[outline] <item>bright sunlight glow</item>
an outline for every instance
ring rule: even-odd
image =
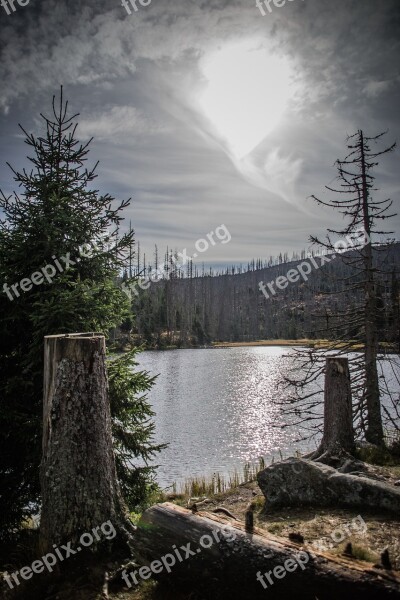
[[[207,84],[199,99],[200,108],[234,156],[239,159],[247,155],[276,127],[286,108],[288,101],[292,94],[291,85],[291,70],[287,60],[272,54],[255,42],[241,41],[224,47],[205,56],[200,63],[200,67]]]

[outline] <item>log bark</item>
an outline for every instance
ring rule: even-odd
[[[324,428],[323,435],[319,449],[310,457],[314,460],[318,460],[322,462],[330,462],[331,457],[344,457],[354,454],[355,448],[352,412],[352,400],[349,367],[347,358],[337,357],[328,357],[326,363],[326,368],[324,394]]]
[[[118,485],[112,442],[112,432],[105,355],[105,336],[91,333],[45,337],[44,363],[43,448],[41,468],[42,507],[40,527],[40,545],[43,552],[50,550],[53,545],[68,542],[77,543],[79,536],[110,521],[121,538],[128,543],[134,528],[128,518]]]
[[[204,593],[211,598],[250,598],[254,599],[277,598],[281,600],[297,598],[304,600],[329,600],[362,598],[366,600],[392,598],[400,598],[400,579],[394,573],[374,568],[370,565],[346,558],[312,551],[256,528],[253,533],[246,532],[244,524],[230,521],[216,515],[203,512],[194,513],[170,503],[152,506],[143,515],[138,525],[136,541],[136,550],[141,562],[147,566],[168,554],[175,557],[175,564],[170,567],[170,574],[165,568],[152,576],[161,580],[169,580]],[[290,559],[295,562],[300,556],[304,569],[299,566],[279,579],[274,577],[273,570]],[[180,561],[175,551],[179,549],[184,558],[182,547],[189,543],[194,555]],[[267,589],[257,579],[257,573],[264,574],[271,571],[272,586],[266,578]],[[277,570],[282,576],[282,569]]]

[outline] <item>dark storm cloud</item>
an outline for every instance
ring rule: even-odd
[[[263,17],[252,0],[224,1],[152,0],[150,5],[129,16],[118,0],[83,1],[35,0],[8,16],[0,6],[0,98],[2,143],[0,161],[0,186],[6,191],[12,191],[12,179],[4,164],[6,160],[19,167],[24,164],[25,148],[18,134],[17,123],[39,132],[38,112],[48,112],[52,94],[63,84],[73,110],[81,112],[79,133],[83,137],[95,136],[92,157],[100,160],[98,186],[118,197],[134,196],[134,204],[127,217],[132,219],[138,236],[151,253],[155,241],[180,248],[193,246],[194,241],[224,222],[232,234],[232,242],[203,258],[207,260],[246,261],[252,257],[303,247],[310,232],[319,233],[331,224],[332,214],[315,208],[306,198],[312,193],[320,194],[336,173],[331,167],[336,158],[343,156],[345,136],[360,127],[373,134],[389,128],[388,142],[400,138],[398,113],[400,84],[399,61],[400,6],[397,0],[293,0]],[[199,59],[211,50],[243,37],[264,41],[289,60],[297,75],[297,92],[282,123],[243,161],[234,161],[219,140],[209,132],[189,98],[201,78]],[[380,187],[398,203],[397,153],[389,157],[378,171]]]

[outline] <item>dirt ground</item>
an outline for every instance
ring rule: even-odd
[[[255,506],[254,515],[255,526],[268,532],[274,536],[290,539],[289,536],[302,536],[301,545],[306,551],[339,554],[343,552],[347,543],[351,542],[356,559],[372,564],[379,562],[381,553],[388,548],[393,568],[400,571],[400,515],[396,518],[385,515],[359,510],[329,509],[308,509],[281,508],[277,510],[265,510],[264,497],[256,482],[250,482],[208,499],[192,499],[190,503],[201,502],[199,509],[201,514],[214,512],[218,508],[226,508],[237,520],[244,521],[245,512],[250,502]],[[69,593],[66,589],[39,600],[110,600],[209,600],[196,595],[193,591],[185,593],[170,589],[151,580],[131,589],[125,586],[121,578],[110,584],[108,594],[88,594],[88,590],[81,595],[73,585]],[[374,476],[392,483],[400,479],[400,467],[375,467],[370,467],[370,471]],[[167,499],[186,507],[189,499],[178,496]],[[219,516],[228,522],[235,522],[232,518],[219,511]],[[29,600],[29,593],[21,596],[24,600]],[[36,596],[32,594],[31,598],[36,600]]]
[[[372,564],[379,562],[381,553],[388,548],[393,569],[400,571],[400,514],[397,518],[368,511],[337,509],[296,509],[288,507],[272,511],[265,511],[264,497],[256,482],[251,482],[209,499],[198,508],[202,513],[211,512],[220,507],[225,508],[242,522],[248,505],[251,501],[255,506],[255,526],[277,536],[289,539],[289,535],[300,534],[304,539],[303,545],[306,550],[342,554],[347,543],[351,542],[355,558]],[[196,595],[180,595],[175,591],[168,591],[151,582],[135,590],[123,589],[109,596],[114,600],[197,600]],[[392,484],[400,478],[400,467],[382,467],[370,466],[369,471],[375,476]],[[172,496],[170,500],[182,506],[187,506],[187,499]],[[223,513],[218,514],[228,522],[233,522],[231,518]]]

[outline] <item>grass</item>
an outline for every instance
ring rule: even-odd
[[[188,500],[189,498],[210,497],[226,493],[230,490],[234,490],[239,486],[256,480],[257,473],[265,468],[265,462],[263,457],[260,457],[257,463],[246,463],[243,467],[242,471],[235,470],[227,476],[222,476],[218,473],[215,473],[211,476],[207,476],[195,477],[187,479],[181,484],[178,492],[178,487],[176,483],[172,485],[173,494],[180,500]]]
[[[356,451],[355,456],[359,459],[370,464],[381,466],[400,467],[400,431],[396,430],[387,430],[385,433],[385,441],[386,447],[377,447],[372,445],[364,447],[358,447]]]
[[[274,522],[275,523],[271,523],[267,528],[268,531],[273,534],[279,536],[279,535],[284,527],[286,523],[282,523]]]
[[[373,563],[379,561],[379,557],[377,553],[374,552],[369,549],[359,545],[352,544],[352,556],[357,560],[369,562]],[[343,548],[342,552],[345,549]]]

